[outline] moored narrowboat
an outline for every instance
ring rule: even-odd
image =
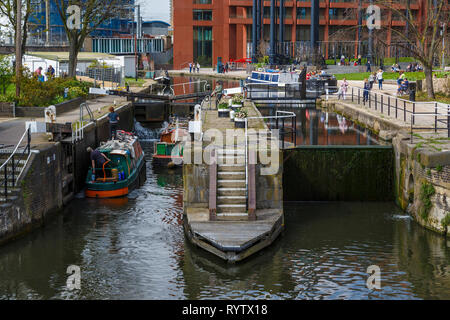
[[[109,198],[122,197],[128,195],[133,189],[142,185],[146,178],[145,155],[137,137],[130,133],[122,131],[117,131],[117,139],[108,141],[100,146],[97,150],[104,154],[110,160],[105,163],[102,168],[96,168],[94,173],[92,168],[89,169],[86,180],[86,189],[85,193],[86,197],[95,198]]]
[[[178,120],[177,120],[175,124],[171,123],[161,134],[160,141],[154,143],[154,152],[152,160],[154,166],[167,166],[169,167],[182,166],[183,162],[183,157],[184,145],[183,138],[188,135],[188,131],[184,128],[182,128]]]

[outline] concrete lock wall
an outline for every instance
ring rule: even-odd
[[[261,158],[256,166],[256,203],[257,209],[283,209],[283,173],[284,169],[283,164],[283,152],[279,152],[278,164],[265,165],[261,164]],[[275,173],[271,174],[264,174],[263,169],[268,170],[266,169],[273,168],[275,172],[277,166],[278,168]]]
[[[75,166],[74,170],[75,174],[75,189],[77,193],[83,189],[88,170],[91,165],[90,156],[86,150],[89,147],[95,148],[99,146],[101,142],[104,142],[108,140],[110,135],[108,118],[104,117],[87,126],[84,131],[84,140],[77,142],[74,146],[74,160]],[[119,115],[119,130],[132,131],[134,128],[134,112],[131,103],[116,109],[116,111]]]
[[[384,201],[393,200],[394,164],[394,155],[392,147],[380,146],[317,146],[309,147],[305,146],[285,151],[285,156],[283,180],[284,200],[289,201]]]
[[[396,164],[395,181],[395,198],[397,203],[402,209],[406,211],[420,224],[424,227],[442,234],[449,234],[450,224],[450,151],[437,153],[415,148],[397,136],[393,140],[393,144],[395,148],[395,160]]]
[[[16,199],[6,205],[0,206],[0,245],[31,230],[41,225],[47,217],[61,209],[63,205],[63,193],[62,178],[63,168],[62,161],[63,157],[62,152],[62,145],[59,143],[40,146],[39,153],[32,154],[30,160],[24,170],[23,178],[19,185],[20,191]],[[41,188],[44,184],[47,188]]]

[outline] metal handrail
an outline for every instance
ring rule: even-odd
[[[249,139],[248,130],[248,120],[253,119],[262,119],[260,120],[269,119],[277,119],[277,125],[278,123],[278,119],[283,119],[283,135],[284,133],[284,119],[289,118],[293,119],[293,121],[296,121],[296,115],[294,112],[286,111],[278,111],[277,109],[275,116],[265,116],[249,117],[245,118],[245,158],[246,180],[246,199],[248,203],[248,170],[249,162],[248,158],[249,156],[249,152],[248,148],[249,146],[248,137]],[[284,136],[282,139],[282,146],[284,149]],[[281,116],[277,114],[286,114]],[[270,127],[269,130],[270,132]]]
[[[436,101],[418,101],[420,102],[406,100],[398,97],[365,89],[360,87],[348,86],[351,91],[348,95],[351,96],[351,101],[354,102],[356,95],[357,99],[357,104],[361,104],[361,91],[363,92],[368,91],[367,101],[363,96],[362,104],[372,109],[372,103],[376,112],[380,106],[380,111],[383,115],[386,107],[388,116],[391,116],[391,109],[395,109],[395,119],[399,119],[398,111],[400,110],[400,119],[407,124],[407,114],[410,114],[411,136],[411,141],[413,141],[412,135],[414,130],[428,130],[426,129],[434,130],[435,134],[439,130],[449,130],[447,135],[450,139],[450,106]],[[435,118],[434,127],[414,127],[416,124],[416,117],[424,117],[426,116],[430,116]],[[433,109],[428,112],[418,112],[417,107],[427,108],[431,107]],[[438,128],[438,122],[448,123],[446,128]],[[446,120],[438,120],[438,117],[446,117]],[[327,101],[329,94],[327,91]],[[401,117],[401,113],[403,113],[403,117]]]
[[[8,180],[12,175],[12,187],[14,188],[16,184],[15,173],[15,166],[14,159],[19,149],[26,136],[27,138],[27,144],[22,153],[22,157],[26,152],[28,155],[28,160],[31,152],[31,144],[30,146],[31,138],[31,128],[29,127],[24,133],[11,154],[8,158],[0,167],[0,171],[4,169],[4,196],[6,200],[8,197]],[[10,175],[8,175],[7,171],[8,166],[11,162],[12,166],[12,170]],[[17,176],[17,180],[20,177],[21,173]]]

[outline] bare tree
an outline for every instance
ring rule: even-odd
[[[423,65],[426,79],[427,93],[430,99],[435,99],[433,83],[433,66],[445,35],[445,32],[441,34],[441,24],[449,21],[449,6],[446,0],[427,0],[423,2],[424,5],[422,9],[425,14],[419,18],[415,16],[409,4],[409,0],[378,0],[373,2],[380,7],[387,14],[394,16],[399,20],[405,22],[407,26],[407,31],[401,28],[393,27],[392,24],[382,23],[381,29],[390,31],[395,38],[402,40],[397,45],[408,51],[417,60]],[[381,42],[386,42],[386,38],[376,37]]]
[[[68,74],[71,78],[76,76],[76,69],[78,58],[78,54],[82,47],[87,36],[89,35],[99,27],[107,20],[111,18],[117,17],[124,7],[124,1],[116,0],[55,0],[55,2],[58,12],[63,24],[69,43],[69,70]],[[81,15],[80,20],[79,19],[80,25],[74,27],[73,20],[73,11],[68,9],[75,8],[72,6],[77,6]]]

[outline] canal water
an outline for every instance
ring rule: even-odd
[[[147,162],[147,181],[142,188],[133,192],[128,198],[112,200],[74,199],[59,217],[49,221],[46,226],[25,237],[0,248],[0,299],[255,299],[450,299],[450,243],[443,238],[418,226],[391,203],[307,203],[285,204],[286,228],[284,234],[269,248],[237,265],[228,265],[203,250],[195,248],[185,240],[182,225],[182,172],[165,169],[154,170],[151,163],[153,141],[143,141]],[[371,264],[381,267],[381,291],[371,291],[366,288],[367,269]],[[81,268],[81,291],[68,291],[66,270],[71,264]]]
[[[285,231],[273,245],[239,264],[229,265],[208,253],[191,245],[185,238],[182,225],[182,204],[183,184],[181,170],[158,169],[152,167],[153,142],[158,138],[159,129],[148,130],[137,123],[136,127],[146,153],[147,167],[147,180],[143,187],[132,192],[128,198],[108,200],[85,199],[80,194],[55,218],[48,221],[45,226],[20,239],[0,248],[0,299],[450,299],[450,241],[419,226],[392,203],[285,203]],[[346,121],[344,126],[341,119],[329,115],[328,125],[321,113],[298,109],[298,128],[303,128],[297,139],[298,144],[324,143],[331,144],[370,144],[374,142],[373,137]],[[381,271],[381,291],[370,290],[365,286],[368,278],[367,267],[378,265]],[[73,265],[81,268],[81,290],[70,291],[67,287],[67,268]],[[324,139],[328,133],[332,139]]]

